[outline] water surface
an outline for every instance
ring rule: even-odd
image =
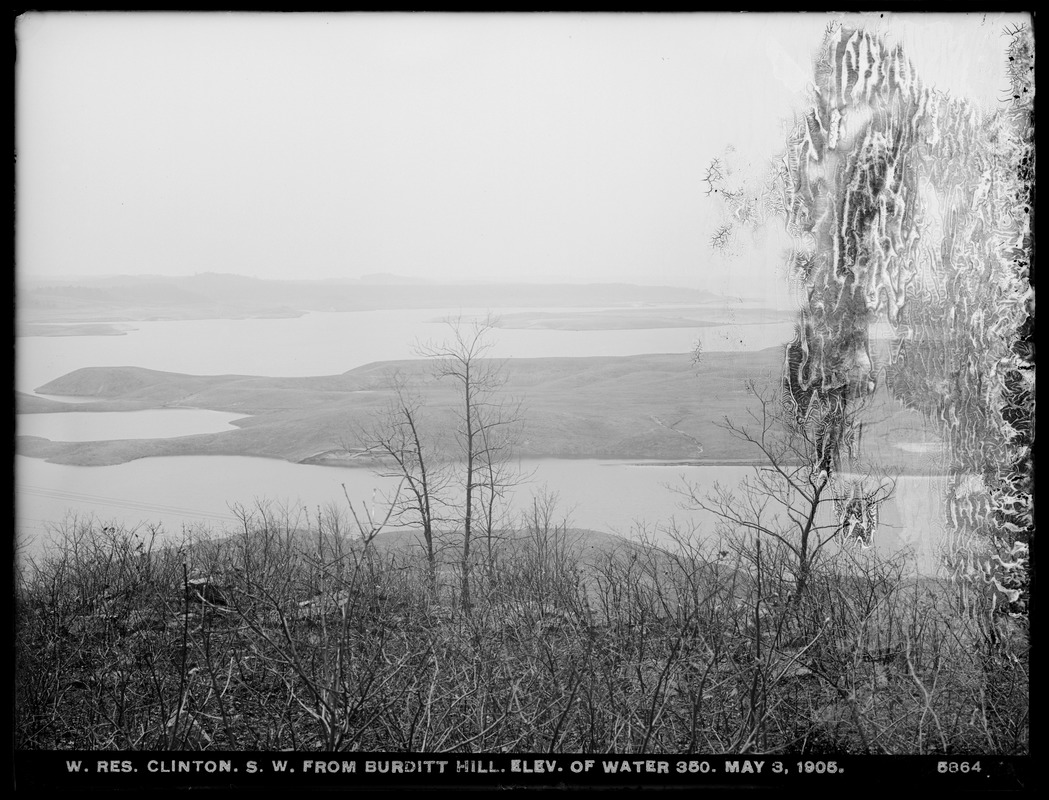
[[[244,415],[200,409],[153,409],[125,412],[91,412],[81,411],[16,414],[16,434],[42,437],[54,441],[74,442],[137,439],[170,438],[203,433],[216,433],[236,428],[231,423]]]
[[[16,456],[17,529],[23,533],[30,552],[41,553],[48,525],[71,514],[94,515],[102,524],[160,525],[169,536],[201,525],[215,532],[239,528],[242,513],[258,513],[261,506],[279,518],[285,511],[298,525],[309,526],[319,510],[338,509],[349,520],[347,496],[361,514],[366,504],[374,516],[384,515],[398,483],[369,469],[295,464],[275,459],[228,456],[157,457],[106,467],[67,466]],[[505,523],[517,522],[532,509],[533,500],[554,492],[557,496],[555,519],[569,525],[633,537],[643,529],[659,541],[669,543],[669,530],[694,531],[705,538],[716,534],[717,517],[687,501],[687,490],[704,499],[719,485],[734,490],[753,467],[668,465],[631,461],[534,459],[517,463],[521,481],[507,497]],[[936,523],[946,482],[938,476],[906,476],[898,480],[895,497],[884,504],[874,546],[884,556],[905,549],[913,552],[918,570],[933,572],[943,526]],[[820,522],[828,532],[836,522],[831,502],[822,505]]]
[[[124,336],[98,337],[17,337],[16,389],[31,393],[48,382],[77,369],[90,366],[129,366],[196,375],[251,375],[289,377],[339,374],[375,361],[417,358],[416,344],[445,341],[451,331],[438,319],[461,313],[459,309],[418,309],[368,312],[312,312],[296,318],[141,322]],[[692,352],[698,341],[706,351],[758,350],[781,344],[790,339],[792,328],[788,322],[763,324],[631,330],[584,331],[492,329],[490,357],[511,358],[610,356]],[[487,309],[463,309],[461,314],[485,314]]]

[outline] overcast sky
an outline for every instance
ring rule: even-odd
[[[691,286],[754,296],[781,276],[782,234],[773,229],[739,244],[731,256],[714,256],[708,241],[724,210],[703,192],[704,167],[731,144],[737,166],[759,168],[781,148],[784,120],[802,106],[813,54],[830,17],[818,14],[567,15],[58,13],[24,15],[17,24],[17,259],[20,276],[233,273],[262,277],[329,278],[384,272],[440,279],[627,281]],[[1022,16],[962,14],[853,17],[901,42],[927,82],[992,108],[1006,87],[1003,28]]]

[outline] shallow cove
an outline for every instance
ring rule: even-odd
[[[200,409],[158,409],[118,412],[90,412],[82,411],[16,414],[16,434],[42,437],[54,441],[68,441],[72,442],[137,439],[171,438],[202,433],[214,433],[236,428],[231,423],[244,415]]]

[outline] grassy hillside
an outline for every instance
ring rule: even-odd
[[[373,422],[389,401],[392,376],[400,374],[425,403],[421,418],[431,431],[453,431],[458,398],[452,385],[435,380],[428,361],[375,362],[339,375],[298,378],[181,375],[138,368],[88,368],[77,370],[40,388],[43,393],[99,398],[77,409],[100,411],[174,407],[192,407],[249,415],[235,422],[236,430],[167,439],[64,443],[33,437],[18,437],[18,453],[60,463],[83,465],[115,464],[150,456],[195,455],[243,455],[337,464],[346,449],[355,447],[354,431]],[[779,347],[753,353],[709,353],[695,366],[687,355],[671,354],[618,357],[514,359],[504,362],[508,379],[502,392],[522,403],[523,424],[517,451],[523,457],[650,459],[687,460],[702,463],[753,463],[758,454],[741,449],[740,443],[718,426],[727,417],[742,424],[755,403],[745,390],[746,380],[775,381],[781,367]],[[871,456],[905,471],[922,468],[923,454],[893,447],[890,442],[922,441],[926,436],[919,416],[885,403],[873,409],[865,441]],[[19,411],[56,412],[71,410],[71,405],[18,396]]]

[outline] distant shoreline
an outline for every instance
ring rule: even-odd
[[[728,309],[693,306],[599,308],[584,310],[533,312],[511,312],[498,315],[493,321],[494,327],[511,330],[584,331],[635,331],[674,328],[699,328],[780,324],[793,320],[792,312],[770,308]],[[122,336],[135,329],[131,323],[154,322],[188,322],[218,320],[279,319],[297,319],[310,314],[357,313],[400,310],[392,309],[314,309],[262,312],[202,312],[138,310],[111,316],[66,313],[56,315],[36,314],[33,319],[20,321],[16,326],[16,337]],[[439,317],[428,322],[442,322]]]
[[[681,460],[663,459],[614,458],[582,454],[584,455],[550,456],[539,455],[519,457],[523,461],[545,460],[572,461],[607,461],[617,466],[698,468],[715,467],[762,466],[765,462],[758,458],[744,458],[740,459],[712,458],[708,459],[694,458]],[[294,463],[315,466],[327,466],[345,468],[375,468],[382,465],[379,459],[364,457],[348,457],[330,456],[326,454],[317,454]]]
[[[67,324],[30,322],[16,325],[16,337],[53,337],[76,336],[122,336],[127,335],[127,331],[107,322],[72,322]]]
[[[306,311],[287,311],[267,313],[208,313],[160,312],[162,313],[144,312],[107,316],[90,313],[81,316],[73,314],[43,315],[28,321],[20,321],[16,326],[16,337],[87,336],[103,336],[124,335],[133,330],[132,323],[153,322],[183,322],[223,320],[272,319],[295,319],[312,312]]]
[[[791,313],[770,303],[680,286],[619,283],[496,283],[452,282],[424,283],[391,275],[374,276],[376,281],[325,281],[260,279],[231,274],[205,273],[188,276],[144,275],[21,281],[17,299],[19,330],[26,325],[115,324],[140,321],[176,321],[226,319],[271,319],[296,318],[308,313],[386,311],[432,309],[521,309],[526,315],[543,308],[562,318],[557,308],[572,314],[579,309],[616,310],[619,320],[588,315],[566,324],[584,326],[580,329],[637,329],[646,326],[635,317],[649,317],[648,324],[658,327],[679,326],[683,308],[696,318],[683,324],[739,324],[766,309],[771,321]],[[548,319],[526,321],[529,327],[562,326],[566,322]],[[37,328],[31,335],[72,335],[66,332]],[[104,335],[85,331],[81,335]]]

